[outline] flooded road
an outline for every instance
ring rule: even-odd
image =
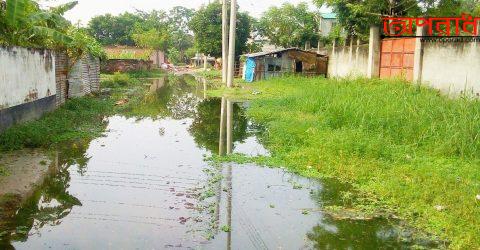
[[[415,244],[393,223],[377,219],[357,221],[333,218],[321,211],[323,206],[336,204],[344,187],[338,184],[303,178],[279,169],[264,168],[253,165],[226,164],[214,167],[206,158],[214,154],[240,153],[253,156],[270,154],[260,142],[262,127],[248,120],[244,113],[248,105],[224,99],[207,99],[204,94],[205,84],[196,85],[194,79],[174,78],[154,79],[140,105],[132,107],[120,115],[105,118],[105,135],[90,142],[79,142],[61,147],[55,157],[57,174],[49,178],[35,194],[0,231],[0,249],[187,249],[355,249],[378,248],[407,248]]]

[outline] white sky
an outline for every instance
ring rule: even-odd
[[[201,5],[209,2],[209,0],[78,0],[79,4],[65,15],[67,19],[75,23],[80,20],[82,24],[87,24],[90,19],[95,16],[110,13],[116,15],[128,11],[132,11],[136,9],[148,11],[155,9],[160,10],[168,10],[175,6],[185,6],[185,7],[198,9]],[[241,11],[248,11],[253,17],[258,17],[271,6],[274,5],[278,6],[285,2],[289,2],[295,4],[302,2],[310,3],[312,10],[314,7],[311,0],[237,0]],[[47,5],[55,5],[59,3],[64,3],[69,1],[67,0],[50,0]]]

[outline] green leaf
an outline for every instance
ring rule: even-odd
[[[14,27],[18,27],[23,20],[25,19],[27,3],[30,0],[7,0],[6,19],[7,23]]]
[[[33,28],[34,34],[39,35],[46,36],[50,38],[55,42],[61,44],[66,45],[70,44],[73,40],[71,37],[64,34],[53,29],[45,27],[35,26]]]
[[[70,2],[60,5],[56,7],[51,8],[51,12],[59,15],[63,15],[64,14],[68,11],[72,9],[77,5],[78,5],[78,1],[74,1]]]

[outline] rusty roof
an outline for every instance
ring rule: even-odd
[[[298,51],[314,54],[318,56],[325,56],[312,51],[303,50],[295,47],[293,47],[291,48],[280,49],[276,50],[267,52],[262,52],[247,54],[243,55],[246,56],[248,58],[253,58],[265,56],[275,54],[282,53],[284,52],[293,50]]]

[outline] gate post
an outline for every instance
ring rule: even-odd
[[[415,43],[414,61],[413,70],[413,82],[419,84],[421,84],[422,78],[421,80],[422,75],[423,65],[423,54],[424,54],[422,41],[421,36],[423,36],[425,31],[424,27],[422,26],[417,26],[416,36],[417,36]]]
[[[380,71],[380,55],[381,45],[380,30],[378,26],[371,26],[370,29],[369,48],[368,65],[367,76],[368,78],[372,78],[379,77]]]

